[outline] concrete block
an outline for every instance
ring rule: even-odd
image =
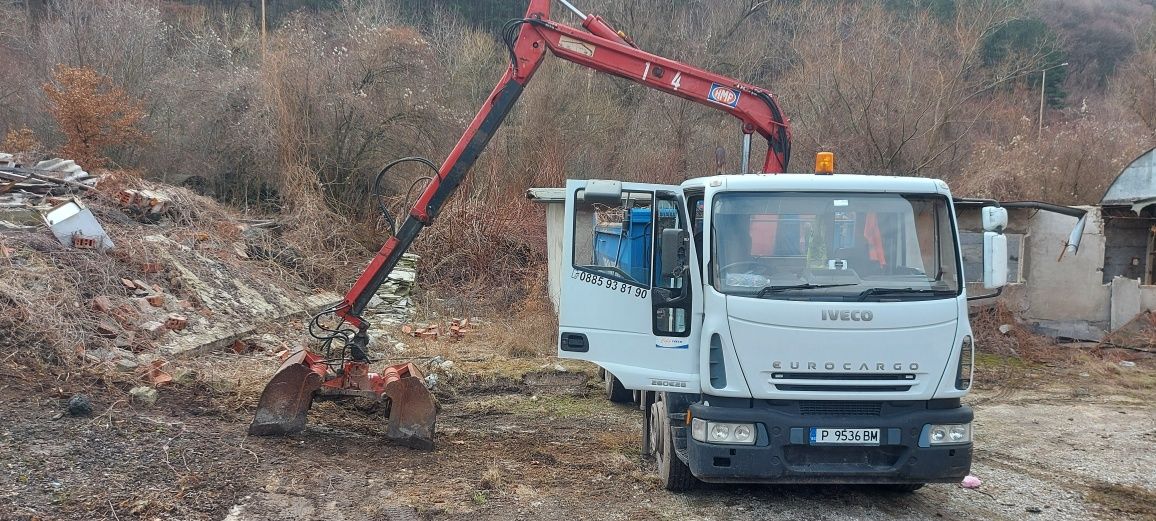
[[[1110,329],[1113,331],[1125,325],[1141,313],[1141,291],[1138,279],[1130,279],[1122,277],[1116,277],[1112,280],[1111,287],[1110,316]]]
[[[118,370],[125,372],[134,372],[138,369],[139,365],[135,360],[128,358],[119,358],[116,362],[116,366]]]
[[[141,324],[140,328],[147,333],[155,338],[158,337],[168,330],[163,323],[155,321],[148,321]]]
[[[147,314],[152,313],[154,308],[151,304],[146,297],[137,297],[130,300],[134,305],[136,307],[136,311]]]

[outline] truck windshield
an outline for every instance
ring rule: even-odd
[[[960,294],[960,270],[948,198],[932,194],[802,193],[735,193],[721,193],[714,199],[710,234],[714,288],[726,294],[756,298],[800,300],[866,301],[917,300],[955,297]]]

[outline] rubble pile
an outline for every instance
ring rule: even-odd
[[[401,324],[408,320],[412,309],[410,297],[415,285],[418,256],[411,253],[405,253],[369,302],[363,315],[372,322],[380,326],[389,326]]]
[[[182,189],[127,177],[89,175],[71,161],[55,160],[27,169],[14,164],[9,154],[0,154],[0,346],[39,353],[44,358],[135,373],[153,387],[173,379],[165,370],[168,359],[230,347],[240,339],[250,337],[265,322],[306,315],[340,301],[340,294],[315,291],[301,278],[262,255],[251,255],[255,248],[269,249],[270,222],[240,219],[211,200]],[[413,285],[413,269],[390,278],[374,311],[383,316],[404,317],[403,303]]]
[[[27,169],[16,162],[12,154],[0,153],[0,230],[32,230],[43,221],[41,214],[69,200],[69,195],[90,191],[96,187],[100,177],[90,175],[72,160],[54,159],[42,161]]]

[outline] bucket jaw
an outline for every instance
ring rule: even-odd
[[[290,354],[263,390],[254,419],[247,430],[250,435],[281,435],[299,432],[304,429],[306,422],[306,414],[311,405],[314,394],[322,385],[322,375],[315,371],[311,363],[315,356],[303,349]]]
[[[421,450],[433,450],[437,408],[434,397],[426,387],[419,371],[410,363],[386,367],[381,373],[370,373],[366,362],[345,361],[339,374],[332,373],[323,358],[303,349],[290,354],[264,389],[253,421],[248,430],[250,435],[284,435],[302,431],[306,423],[306,415],[315,397],[330,398],[343,398],[358,397],[387,402],[389,407],[386,438],[405,446]]]
[[[416,371],[410,363],[403,366],[392,366],[383,373],[388,380],[391,372],[404,371],[408,375],[395,379],[391,379],[384,387],[384,394],[389,398],[390,406],[386,437],[396,443],[420,450],[432,450],[436,419],[436,405],[433,397]]]

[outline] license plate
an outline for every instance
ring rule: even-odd
[[[874,429],[828,428],[816,428],[812,427],[810,431],[810,443],[815,445],[820,444],[861,445],[880,445],[880,429]]]

